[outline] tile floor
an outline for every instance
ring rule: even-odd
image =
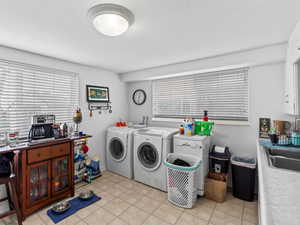
[[[203,198],[199,199],[193,209],[185,209],[176,207],[167,201],[167,194],[142,184],[117,175],[109,172],[104,172],[102,177],[94,180],[92,184],[86,185],[80,184],[76,186],[76,192],[77,194],[83,190],[92,190],[103,198],[94,204],[77,212],[77,213],[59,223],[65,225],[173,225],[252,225],[258,224],[257,219],[257,202],[250,203],[235,198],[229,193],[225,202],[221,204]],[[44,209],[27,218],[23,225],[50,225],[54,224],[46,214],[47,209]],[[15,215],[4,219],[0,220],[0,225],[15,225],[17,224]]]

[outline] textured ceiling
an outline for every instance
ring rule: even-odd
[[[225,1],[215,0],[138,0],[122,1],[113,0],[108,2],[120,4],[130,9],[135,15],[136,21],[127,33],[121,36],[112,38],[103,36],[95,31],[87,19],[86,14],[89,8],[98,3],[104,3],[104,1],[78,0],[26,0],[22,1],[12,0],[1,0],[0,5],[0,44],[45,55],[75,62],[109,69],[120,73],[185,61],[263,45],[286,41],[295,24],[300,18],[300,0],[281,1],[277,0],[229,0]]]

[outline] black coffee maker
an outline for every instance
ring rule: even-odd
[[[30,142],[43,141],[50,139],[54,139],[53,123],[55,122],[55,116],[53,115],[34,115],[32,119],[32,124],[31,128],[29,132],[28,138]]]

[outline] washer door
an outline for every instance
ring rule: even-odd
[[[143,142],[138,148],[137,153],[139,161],[144,168],[145,169],[149,171],[153,171],[157,169],[160,166],[161,162],[161,158],[160,153],[154,145],[148,142]]]
[[[111,139],[110,140],[109,147],[109,151],[111,155],[113,160],[118,161],[123,161],[126,156],[126,151],[125,147],[123,143],[120,138],[115,137]]]

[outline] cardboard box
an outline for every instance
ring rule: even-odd
[[[227,188],[228,175],[223,173],[217,173],[209,172],[206,178],[205,183],[205,198],[221,203],[225,201],[226,198]]]

